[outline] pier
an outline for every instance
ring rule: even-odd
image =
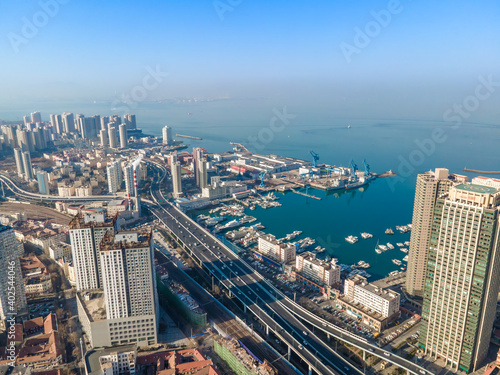
[[[321,199],[323,198],[319,197],[309,194],[291,189],[292,192],[297,194],[305,196],[311,198],[319,200],[323,200]]]
[[[191,139],[198,140],[202,140],[202,138],[200,137],[185,135],[177,134],[174,136],[178,137]]]
[[[393,177],[397,175],[396,173],[391,170],[388,171],[378,175],[375,176],[377,177]]]
[[[500,171],[488,171],[478,170],[465,168],[461,171],[477,173],[482,174],[500,174]]]

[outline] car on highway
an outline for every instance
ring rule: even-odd
[[[383,353],[383,354],[388,357],[392,356],[391,355],[390,353],[386,352]]]

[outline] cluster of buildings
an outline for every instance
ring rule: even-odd
[[[33,371],[40,370],[44,370],[63,363],[64,359],[64,349],[61,344],[59,337],[57,321],[55,314],[49,314],[44,318],[40,317],[35,319],[23,321],[23,324],[15,324],[13,337],[9,342],[9,348],[15,347],[16,357],[14,361],[8,358],[9,354],[5,347],[1,348],[0,353],[0,367],[14,363],[15,368],[28,368]],[[24,370],[22,373],[27,374]]]
[[[23,322],[23,329],[25,338],[21,346],[16,359],[16,365],[29,366],[35,369],[43,369],[63,363],[64,355],[64,349],[60,342],[57,324],[57,319],[55,314],[50,314],[43,318],[39,318]]]
[[[61,242],[65,242],[66,240],[68,228],[64,225],[56,224],[50,221],[18,220],[20,221],[15,221],[10,224],[13,229],[14,229],[16,237],[20,243],[31,246],[32,250],[37,249],[47,253],[49,252],[49,248],[52,243]],[[22,247],[20,255],[25,251]]]
[[[450,175],[448,170],[442,168],[418,175],[414,206],[413,221],[406,286],[406,290],[414,303],[422,306],[422,324],[419,345],[430,356],[444,359],[449,366],[468,372],[476,371],[486,357],[490,342],[500,286],[500,180],[484,177],[474,177],[470,183],[465,176]]]
[[[147,176],[147,166],[141,162],[142,154],[130,154],[124,155],[110,154],[98,149],[90,150],[76,150],[72,149],[50,154],[44,154],[44,159],[53,166],[43,169],[38,166],[33,167],[30,160],[30,176],[27,180],[37,181],[39,194],[56,195],[63,197],[83,197],[104,194],[106,191],[111,194],[116,194],[120,191],[124,191],[129,194],[133,193],[135,183],[140,184]],[[22,161],[18,165],[18,176],[26,176]]]
[[[315,253],[307,251],[296,255],[295,245],[279,240],[269,233],[259,237],[257,251],[254,252],[254,256],[284,269],[286,273],[298,280],[321,291],[327,295],[333,294],[337,296],[337,305],[343,308],[350,314],[360,319],[366,324],[378,331],[385,329],[389,323],[399,317],[400,294],[390,289],[377,286],[367,282],[365,278],[359,275],[355,275],[346,279],[342,285],[341,277],[341,267],[337,264],[335,259],[327,260],[318,259]],[[342,286],[344,290],[343,294],[339,293]]]

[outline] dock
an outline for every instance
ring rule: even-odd
[[[309,194],[294,190],[295,189],[291,189],[292,192],[300,195],[305,196],[309,198],[317,199],[318,200],[323,200],[321,199],[323,198],[319,197]]]
[[[202,138],[200,137],[186,135],[176,134],[174,135],[177,137],[192,139],[197,140],[202,140]]]

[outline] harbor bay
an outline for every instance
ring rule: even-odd
[[[247,227],[258,222],[265,226],[264,233],[272,234],[281,239],[294,231],[303,231],[300,235],[290,242],[295,242],[308,236],[317,242],[308,249],[312,250],[318,246],[325,248],[324,252],[318,254],[318,258],[332,257],[337,258],[339,264],[353,265],[361,261],[369,263],[371,267],[365,270],[371,275],[370,281],[386,276],[391,272],[399,270],[406,265],[406,261],[400,266],[393,263],[393,258],[402,261],[406,254],[395,244],[410,241],[410,231],[403,233],[397,230],[395,226],[404,226],[411,222],[411,211],[407,207],[411,202],[412,197],[401,196],[397,200],[384,179],[376,179],[368,185],[355,190],[340,190],[329,192],[316,189],[309,189],[309,193],[322,198],[318,200],[289,192],[284,193],[274,192],[280,205],[276,207],[264,208],[258,206],[253,210],[245,208],[244,213],[257,219],[254,223],[247,223]],[[390,242],[395,248],[378,254],[374,251],[378,244],[384,245]],[[209,209],[190,212],[194,219],[199,215],[210,215]],[[345,240],[350,235],[356,236],[360,239],[354,245]],[[368,232],[374,236],[363,240],[361,232]],[[393,228],[394,235],[384,234],[387,228]],[[230,214],[227,221],[233,220]],[[410,203],[403,203],[410,198]]]

